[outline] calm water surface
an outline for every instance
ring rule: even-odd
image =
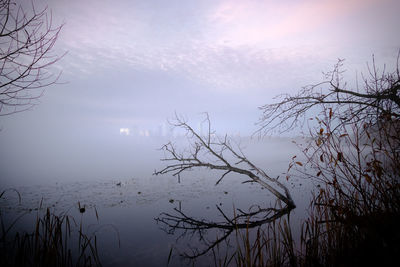
[[[50,207],[57,213],[66,212],[83,222],[88,232],[95,232],[98,240],[100,257],[104,266],[165,266],[172,248],[172,256],[169,266],[184,266],[191,263],[179,256],[180,253],[191,253],[189,247],[204,249],[206,245],[195,235],[181,235],[183,231],[178,231],[173,234],[167,234],[165,230],[170,230],[154,219],[163,217],[162,213],[177,215],[175,208],[181,211],[186,215],[201,220],[221,222],[225,220],[217,208],[218,207],[226,214],[232,216],[234,208],[247,211],[256,205],[265,208],[272,206],[275,198],[266,190],[255,184],[241,184],[246,178],[235,174],[229,175],[216,187],[219,172],[205,170],[188,172],[182,175],[179,184],[177,178],[169,175],[159,176],[152,176],[151,164],[157,165],[152,169],[161,167],[159,160],[163,155],[161,151],[155,151],[151,154],[141,158],[136,153],[132,158],[138,161],[131,164],[143,166],[140,170],[132,172],[130,177],[119,177],[96,179],[87,179],[67,181],[39,179],[32,183],[12,185],[12,181],[5,181],[3,188],[16,188],[23,198],[20,204],[16,194],[9,191],[0,203],[5,219],[9,222],[20,214],[27,213],[16,225],[15,230],[25,230],[30,228],[40,206]],[[246,156],[273,176],[282,175],[286,170],[292,156],[299,153],[297,148],[287,139],[268,139],[263,141],[255,140],[248,140],[244,143]],[[295,234],[304,215],[311,184],[301,178],[294,178],[286,182],[298,207],[291,213],[291,220]],[[208,255],[196,259],[196,266],[210,266],[212,258]],[[212,230],[203,233],[211,241],[219,232]],[[78,203],[86,208],[85,213],[79,214]],[[126,158],[129,154],[121,155],[121,162],[129,162]],[[95,210],[99,217],[97,221]]]

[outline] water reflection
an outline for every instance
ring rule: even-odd
[[[226,180],[228,176],[233,174],[241,176],[248,180],[241,181],[242,184],[254,183],[259,185],[275,197],[276,205],[265,208],[251,204],[247,212],[241,209],[233,208],[233,214],[229,215],[216,204],[219,220],[206,219],[202,218],[198,219],[179,208],[175,208],[173,213],[164,212],[155,220],[167,234],[178,235],[177,240],[188,236],[190,241],[189,252],[185,249],[181,254],[184,258],[195,259],[214,251],[217,246],[224,242],[229,245],[229,238],[232,233],[245,229],[247,233],[251,229],[276,221],[296,207],[286,181],[279,180],[279,176],[275,177],[254,164],[244,153],[239,141],[226,136],[218,136],[212,128],[207,112],[203,122],[207,130],[205,134],[196,132],[193,127],[189,125],[186,119],[176,115],[171,125],[185,133],[188,143],[183,148],[171,141],[165,144],[161,149],[165,154],[161,160],[167,164],[161,169],[154,172],[155,176],[169,174],[180,178],[181,174],[190,171],[201,169],[211,170],[219,172],[215,184],[215,186]],[[193,243],[194,236],[198,238],[198,243]]]
[[[219,250],[221,254],[230,252],[238,247],[234,242],[238,230],[245,232],[247,228],[252,235],[258,230],[258,226],[264,227],[291,210],[269,203],[271,196],[256,184],[240,184],[241,176],[232,176],[230,183],[217,186],[209,182],[209,177],[192,172],[192,180],[188,177],[178,184],[174,177],[153,177],[141,180],[135,179],[96,182],[56,184],[37,187],[18,187],[23,202],[18,200],[18,194],[10,192],[0,200],[0,208],[5,225],[9,225],[15,217],[27,213],[17,223],[15,230],[28,231],[34,226],[39,203],[44,207],[51,207],[57,214],[65,212],[81,221],[86,229],[96,232],[100,258],[102,266],[161,266],[166,264],[172,246],[173,248],[169,266],[187,266],[186,260],[191,258],[196,261],[195,266],[214,266],[212,253]],[[116,233],[120,234],[120,248],[119,243]],[[179,254],[186,255],[183,259]],[[95,210],[98,211],[98,219]]]
[[[218,251],[225,250],[223,253],[227,256],[230,245],[230,238],[232,234],[244,229],[248,235],[249,229],[257,228],[272,223],[281,218],[285,215],[289,215],[293,207],[289,206],[282,207],[281,202],[277,201],[275,207],[263,208],[259,205],[252,205],[247,211],[237,208],[233,210],[233,214],[229,214],[222,209],[217,203],[215,206],[220,218],[216,219],[196,218],[180,208],[174,208],[172,212],[162,212],[155,220],[162,230],[168,234],[176,236],[176,245],[180,251],[179,255],[185,259],[194,260],[203,256],[207,256],[211,253],[215,256],[215,248],[218,247]],[[181,240],[186,240],[187,244],[179,244]],[[226,247],[221,249],[221,244],[226,244]]]

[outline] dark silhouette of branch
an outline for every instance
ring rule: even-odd
[[[268,190],[280,200],[293,209],[295,205],[286,186],[281,183],[277,178],[273,178],[268,175],[261,169],[248,160],[239,147],[235,150],[232,145],[230,139],[226,136],[223,138],[218,138],[212,131],[208,114],[207,113],[205,121],[208,126],[208,132],[204,137],[200,136],[197,132],[182,119],[177,116],[175,118],[175,122],[171,123],[173,126],[181,128],[185,130],[190,141],[190,151],[178,152],[174,144],[170,142],[163,146],[162,149],[167,156],[161,160],[172,163],[159,171],[155,171],[155,175],[171,173],[175,176],[179,176],[182,172],[198,168],[206,168],[225,171],[217,181],[216,186],[231,172],[245,175],[251,179],[244,182],[254,182],[259,184]],[[278,191],[277,188],[280,188],[282,192]]]
[[[265,134],[276,130],[280,132],[291,130],[299,126],[303,125],[307,114],[312,112],[315,114],[316,109],[325,110],[332,108],[338,111],[334,113],[339,124],[343,123],[354,122],[354,117],[364,121],[367,119],[373,123],[379,120],[379,116],[388,115],[396,118],[400,118],[400,77],[399,64],[400,50],[397,59],[397,66],[394,72],[387,72],[385,66],[381,72],[376,66],[375,60],[373,56],[372,66],[368,66],[368,77],[362,76],[362,89],[357,88],[352,90],[346,88],[347,84],[343,81],[343,60],[339,60],[331,72],[325,74],[326,80],[320,83],[313,85],[304,87],[295,95],[284,94],[277,97],[279,99],[277,103],[269,104],[260,107],[262,114],[258,124],[260,127],[258,133]]]
[[[194,259],[204,255],[213,249],[219,244],[224,241],[235,231],[242,229],[248,229],[258,227],[276,220],[287,214],[289,214],[292,208],[287,206],[283,208],[268,208],[264,209],[258,206],[253,206],[247,213],[237,208],[236,212],[232,218],[226,215],[218,205],[215,205],[223,219],[222,221],[210,221],[203,219],[196,219],[193,217],[187,215],[179,209],[175,208],[175,214],[165,213],[161,213],[159,217],[155,219],[157,223],[162,225],[162,229],[169,234],[175,234],[176,231],[182,231],[182,232],[178,239],[189,234],[191,237],[198,235],[200,239],[205,245],[205,249],[192,249],[192,254],[184,253],[181,255],[188,259]],[[222,234],[211,241],[206,238],[206,230],[218,230]],[[255,208],[252,212],[251,210]]]
[[[56,83],[61,73],[56,73],[48,68],[63,56],[58,56],[52,53],[55,44],[62,27],[62,25],[55,27],[53,26],[51,13],[45,8],[39,11],[36,10],[33,3],[31,9],[28,11],[21,6],[10,0],[1,0],[0,3],[0,110],[0,116],[8,115],[26,110],[31,108],[43,94],[43,88]]]

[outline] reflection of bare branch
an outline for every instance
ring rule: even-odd
[[[202,219],[196,219],[187,215],[180,210],[175,208],[175,214],[165,213],[161,213],[159,217],[155,219],[158,223],[163,225],[163,230],[169,234],[175,234],[176,231],[182,231],[182,232],[178,239],[186,235],[193,236],[197,234],[202,242],[203,242],[206,248],[202,250],[192,248],[192,254],[184,253],[182,256],[189,259],[194,259],[206,254],[213,249],[219,244],[225,240],[231,235],[233,231],[240,229],[248,229],[260,226],[264,224],[270,223],[287,214],[291,211],[292,207],[278,208],[270,208],[262,209],[261,207],[257,206],[255,211],[244,212],[238,208],[232,219],[230,218],[216,205],[217,209],[224,219],[225,220],[219,222],[215,221],[210,221]],[[219,230],[222,234],[221,236],[217,236],[214,240],[210,241],[205,237],[208,230]]]
[[[170,142],[163,146],[162,148],[167,155],[162,161],[173,162],[161,170],[154,173],[155,175],[171,173],[175,176],[179,176],[183,171],[191,170],[197,168],[206,168],[225,171],[217,181],[216,184],[220,183],[230,172],[242,174],[248,176],[250,180],[244,182],[256,182],[267,189],[279,199],[293,209],[295,205],[288,190],[277,178],[273,178],[268,175],[262,170],[249,161],[239,147],[237,152],[233,147],[228,137],[218,138],[211,130],[209,117],[207,113],[205,121],[208,126],[208,132],[205,137],[200,136],[197,132],[182,119],[176,116],[176,122],[172,125],[186,130],[188,138],[191,142],[190,146],[190,151],[181,153],[177,151],[175,145]],[[283,193],[279,192],[272,184],[281,189]]]

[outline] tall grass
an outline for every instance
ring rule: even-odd
[[[355,121],[351,124],[336,126],[332,120],[332,110],[327,110],[327,114],[319,123],[318,129],[311,133],[311,141],[303,151],[307,160],[302,164],[294,164],[305,167],[297,169],[301,174],[311,179],[318,185],[313,191],[307,216],[302,225],[299,239],[294,240],[291,231],[289,218],[281,218],[263,229],[259,228],[254,236],[247,231],[236,233],[237,246],[234,258],[236,266],[397,266],[400,260],[400,137],[398,133],[400,129],[399,122],[389,117],[380,119],[378,125]]]
[[[5,225],[4,215],[0,212],[1,231],[0,240],[0,266],[101,266],[97,245],[97,239],[95,234],[90,235],[84,232],[83,227],[82,220],[78,224],[73,217],[65,213],[56,214],[51,210],[48,207],[42,215],[38,212],[32,231],[26,231],[20,232],[13,229],[18,222],[25,214],[20,215],[8,225]],[[0,195],[4,197],[4,190]]]
[[[247,228],[244,232],[238,230],[236,233],[237,248],[235,254],[235,265],[240,267],[261,266],[276,266],[293,265],[296,261],[296,255],[294,249],[294,243],[291,231],[289,216],[283,217],[267,225],[266,228],[258,228],[253,239]]]
[[[322,186],[314,194],[310,204],[310,213],[303,226],[302,234],[303,260],[302,265],[309,266],[360,266],[374,264],[381,266],[389,266],[400,259],[400,232],[398,228],[400,224],[400,137],[398,133],[400,126],[397,119],[386,116],[380,118],[377,124],[372,124],[365,121],[358,122],[356,117],[351,124],[337,127],[331,119],[332,110],[320,122],[320,129],[318,133],[313,135],[315,142],[308,146],[305,154],[308,160],[309,169],[316,172],[310,176]]]

